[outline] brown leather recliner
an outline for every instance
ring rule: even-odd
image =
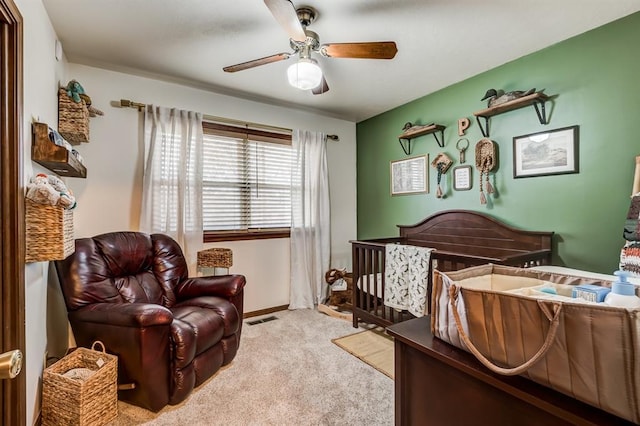
[[[134,390],[120,390],[119,398],[157,412],[167,404],[177,404],[186,398],[192,390],[233,359],[239,346],[242,325],[244,276],[234,275],[188,278],[187,265],[179,245],[167,235],[135,232],[114,232],[76,240],[74,253],[66,259],[55,263],[71,326],[78,346],[89,347],[96,340],[102,341],[109,352],[118,356],[118,383],[123,384],[135,384]]]

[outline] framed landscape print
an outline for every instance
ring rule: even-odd
[[[515,178],[575,173],[579,173],[579,157],[578,153],[579,131],[578,125],[548,131],[513,137],[513,172]]]
[[[427,171],[428,155],[420,156],[401,160],[391,161],[390,182],[391,195],[400,195],[422,193],[428,193],[428,175]]]

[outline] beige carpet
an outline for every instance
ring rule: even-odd
[[[354,329],[349,321],[333,318],[313,310],[280,311],[273,314],[278,320],[252,325],[244,323],[239,351],[232,363],[198,388],[183,402],[175,406],[167,406],[156,414],[120,401],[118,405],[119,417],[108,426],[130,426],[134,425],[173,426],[178,425],[201,426],[323,426],[347,425],[388,426],[394,424],[394,382],[390,378],[333,344],[332,340],[364,329]]]
[[[393,338],[389,336],[381,329],[372,329],[331,340],[333,343],[375,368],[389,377],[394,379],[394,347]]]

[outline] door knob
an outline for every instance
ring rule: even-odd
[[[12,379],[20,373],[22,365],[22,354],[20,350],[15,350],[7,352],[0,354],[0,379]]]

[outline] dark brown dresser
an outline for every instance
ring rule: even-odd
[[[430,317],[423,317],[396,324],[387,328],[387,332],[395,338],[395,425],[408,425],[462,426],[467,425],[516,426],[591,425],[630,425],[634,424],[519,376],[501,376],[490,371],[483,366],[470,354],[432,336],[430,329]]]

